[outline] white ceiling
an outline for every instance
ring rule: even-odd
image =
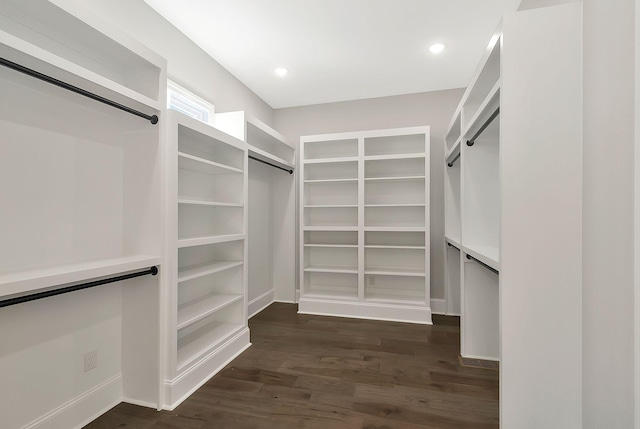
[[[144,0],[153,8],[214,58],[273,108],[279,108],[465,87],[503,14],[515,11],[521,0],[179,0]],[[437,55],[429,54],[428,47],[437,41],[446,44],[445,51]],[[290,73],[283,78],[275,76],[275,67],[286,67]]]

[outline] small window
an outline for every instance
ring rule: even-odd
[[[215,111],[214,105],[205,100],[182,87],[174,82],[169,80],[168,82],[167,103],[167,108],[170,109],[176,110],[186,115],[201,121],[208,124],[213,118]]]

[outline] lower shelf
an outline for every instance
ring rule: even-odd
[[[209,350],[215,347],[230,336],[244,328],[244,324],[238,323],[228,323],[217,321],[211,321],[186,335],[178,337],[177,365],[178,371],[191,363],[196,359]]]
[[[327,298],[310,295],[306,295],[300,298],[299,305],[299,313],[306,314],[311,314],[357,318],[424,324],[432,324],[431,313],[431,309],[429,305],[416,305],[416,303],[407,304],[399,303],[391,303],[373,302],[353,300],[344,300]]]
[[[210,296],[198,299],[193,302],[188,302],[178,307],[178,324],[177,329],[180,330],[185,328],[205,318],[224,307],[238,301],[243,299],[243,295],[225,294],[211,294]]]

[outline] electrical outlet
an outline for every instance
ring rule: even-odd
[[[93,350],[84,354],[84,372],[87,372],[97,367],[98,363],[97,358],[97,350]]]

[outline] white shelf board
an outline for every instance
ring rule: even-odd
[[[398,245],[365,245],[364,247],[368,249],[398,249],[419,250],[424,250],[427,248],[424,246],[420,246]]]
[[[398,204],[365,204],[364,206],[365,208],[374,207],[387,207],[391,208],[398,207],[426,207],[426,204],[422,203],[400,203]]]
[[[243,207],[243,203],[236,203],[220,202],[200,200],[195,199],[183,198],[178,198],[178,204],[181,205],[208,206],[206,207]]]
[[[243,299],[243,295],[237,294],[213,294],[204,298],[178,306],[177,329],[180,330],[185,328],[197,322],[219,310],[235,302]]]
[[[322,291],[322,286],[312,286],[313,291],[304,294],[300,299],[312,299],[335,300],[341,300],[358,301],[357,291],[354,290],[354,292],[350,294],[342,294],[332,290]]]
[[[358,231],[358,227],[356,226],[304,226],[303,230],[306,231]]]
[[[394,303],[412,305],[425,305],[425,295],[424,291],[403,291],[389,290],[385,291],[380,289],[372,290],[368,288],[365,292],[365,302],[378,302],[383,303],[387,302]]]
[[[357,274],[358,272],[357,267],[334,266],[324,265],[311,265],[304,267],[304,272],[319,272],[336,273]]]
[[[187,237],[183,237],[178,239],[177,247],[180,248],[211,244],[243,240],[245,239],[245,234],[231,234],[227,235],[217,235],[205,236]]]
[[[375,226],[365,226],[363,231],[378,232],[425,232],[427,228],[423,227],[397,227]]]
[[[184,153],[178,151],[178,168],[202,173],[212,175],[236,173],[241,174],[244,172],[240,169],[236,168],[214,162],[208,160]]]
[[[500,269],[499,249],[496,247],[483,246],[469,245],[462,244],[461,250],[480,261],[499,271]]]
[[[0,30],[0,56],[9,60],[15,62],[44,74],[69,83],[73,85],[107,98],[113,98],[116,102],[128,104],[130,108],[150,107],[156,111],[160,111],[164,108],[159,101],[153,99],[97,73],[30,43],[4,31]]]
[[[354,182],[358,182],[358,178],[344,178],[340,179],[316,179],[304,180],[304,183],[314,184],[315,183],[340,183],[345,182],[343,183]]]
[[[304,244],[304,247],[308,247],[329,248],[358,248],[357,244],[352,245],[340,244]]]
[[[306,205],[303,207],[308,208],[356,208],[359,206],[357,205]]]
[[[457,248],[460,249],[461,247],[460,237],[455,237],[445,236],[445,238],[446,242],[451,244]]]
[[[351,162],[355,162],[359,161],[357,156],[353,156],[351,157],[326,158],[309,159],[303,160],[304,164],[318,164],[328,163]]]
[[[364,272],[365,275],[379,275],[400,276],[421,277],[425,277],[425,269],[398,268],[378,267],[365,267]]]
[[[244,324],[235,323],[212,322],[178,340],[177,362],[178,372],[209,350],[213,349],[229,337],[244,328]]]
[[[264,161],[270,162],[279,166],[286,169],[295,169],[295,164],[278,157],[264,150],[255,147],[251,145],[248,145],[248,153],[249,155]]]
[[[6,298],[30,292],[42,291],[64,285],[82,282],[87,280],[127,273],[128,272],[159,265],[162,259],[158,256],[146,255],[132,255],[122,257],[106,259],[46,268],[22,271],[0,275],[0,297]]]
[[[243,261],[215,261],[211,262],[187,266],[179,269],[178,274],[178,283],[184,282],[190,280],[212,274],[243,265]]]
[[[484,121],[500,104],[500,96],[501,80],[499,78],[479,107],[477,111],[468,123],[463,133],[467,138],[471,138],[471,130],[475,130],[479,128]]]
[[[408,159],[425,158],[427,154],[423,153],[409,153],[405,154],[400,154],[380,155],[376,155],[364,156],[365,161],[377,160],[381,160],[385,161],[389,160]]]
[[[423,176],[398,176],[376,177],[365,177],[365,182],[382,182],[405,181],[411,181],[424,180],[426,176],[422,175]]]

